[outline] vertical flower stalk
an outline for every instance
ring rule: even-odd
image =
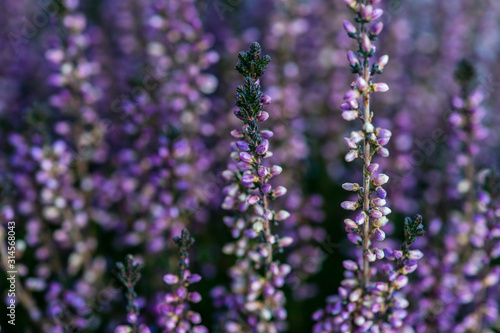
[[[371,60],[375,53],[375,47],[372,43],[377,40],[383,28],[383,23],[374,21],[382,16],[383,11],[373,6],[381,1],[345,0],[349,8],[355,13],[357,26],[348,21],[344,21],[344,27],[349,37],[357,41],[358,45],[357,52],[348,51],[347,56],[352,74],[357,74],[357,79],[351,84],[351,88],[344,96],[344,102],[341,106],[342,116],[348,122],[359,118],[362,122],[362,129],[351,132],[350,137],[344,139],[350,150],[345,157],[347,163],[359,158],[363,164],[363,175],[362,184],[345,182],[342,186],[345,190],[354,192],[358,198],[354,201],[344,201],[341,205],[344,209],[356,212],[355,219],[345,219],[346,230],[348,234],[348,239],[362,249],[362,254],[358,261],[349,260],[343,261],[345,279],[341,283],[338,295],[329,297],[326,309],[317,311],[312,318],[319,322],[314,326],[313,332],[392,332],[403,327],[408,302],[400,291],[408,282],[407,275],[417,269],[417,261],[423,257],[422,252],[409,249],[419,236],[423,235],[422,219],[418,214],[414,219],[406,218],[404,225],[404,242],[399,250],[377,248],[373,246],[373,241],[380,243],[385,239],[385,233],[382,229],[388,222],[387,215],[391,213],[386,201],[387,193],[383,187],[389,180],[388,176],[379,172],[379,164],[372,162],[375,153],[386,158],[390,152],[384,147],[390,140],[391,134],[389,130],[374,126],[374,113],[370,109],[370,100],[373,93],[389,91],[387,83],[373,81],[375,76],[382,73],[388,61],[388,56],[384,55],[376,61]],[[369,265],[385,258],[391,262],[381,265]],[[377,279],[377,272],[388,282],[371,281]]]
[[[480,186],[477,192],[477,207],[478,213],[474,218],[475,227],[470,237],[471,243],[474,249],[474,254],[464,268],[470,283],[470,291],[475,296],[471,299],[472,307],[467,307],[473,310],[465,316],[460,316],[461,321],[458,327],[464,330],[469,330],[473,332],[483,332],[489,328],[500,328],[499,318],[500,280],[500,268],[498,260],[500,256],[500,177],[496,171],[487,169],[478,173],[478,179]]]
[[[350,121],[358,118],[363,122],[362,130],[352,132],[350,138],[345,138],[346,143],[350,149],[345,158],[346,162],[352,162],[357,158],[361,159],[363,166],[363,185],[347,183],[342,186],[345,190],[358,192],[359,198],[358,202],[347,201],[342,203],[342,208],[354,211],[361,207],[362,211],[356,218],[356,230],[361,229],[359,233],[362,239],[363,251],[363,285],[366,289],[370,279],[369,263],[375,260],[375,256],[370,249],[370,239],[373,234],[378,240],[383,240],[385,236],[384,232],[374,222],[384,220],[383,216],[388,215],[391,211],[386,205],[386,192],[382,187],[388,180],[388,176],[383,174],[375,175],[379,165],[371,161],[376,152],[382,157],[386,157],[390,154],[384,146],[389,142],[392,133],[388,130],[374,127],[373,122],[374,115],[370,108],[371,95],[376,92],[385,92],[390,89],[386,83],[374,83],[375,74],[381,74],[388,61],[388,55],[381,56],[376,62],[370,60],[375,54],[375,46],[371,43],[377,39],[383,28],[382,22],[370,24],[384,13],[381,9],[373,7],[373,3],[377,3],[380,1],[345,1],[356,14],[357,29],[350,21],[344,21],[344,27],[349,37],[355,39],[358,43],[357,55],[352,51],[348,51],[348,59],[350,66],[351,72],[358,75],[356,81],[351,84],[351,89],[344,96],[345,103],[341,104],[342,116],[345,120]],[[362,102],[361,107],[358,102],[359,97]]]
[[[451,229],[457,231],[453,242],[449,241],[446,245],[455,245],[454,251],[459,259],[452,268],[455,275],[462,277],[455,287],[454,294],[459,295],[454,302],[460,305],[456,314],[455,330],[481,332],[486,328],[492,326],[498,318],[498,305],[493,300],[498,298],[499,293],[498,282],[500,278],[500,270],[498,266],[494,265],[494,261],[500,254],[498,250],[500,225],[498,221],[498,180],[492,170],[477,172],[476,167],[481,149],[480,142],[488,136],[488,130],[481,122],[484,112],[480,105],[484,95],[476,85],[476,75],[474,65],[466,59],[459,61],[455,75],[455,79],[460,87],[460,95],[453,98],[452,105],[454,111],[450,116],[449,121],[453,129],[456,147],[456,164],[459,170],[457,191],[462,200],[460,212],[452,212],[451,222],[456,225]]]
[[[417,332],[431,331],[482,332],[484,328],[493,325],[498,316],[497,305],[491,300],[498,296],[499,290],[497,284],[500,272],[493,262],[500,254],[495,248],[499,242],[498,231],[498,218],[494,212],[498,204],[498,190],[491,170],[477,171],[484,148],[482,140],[488,137],[488,129],[481,122],[484,111],[480,104],[483,97],[480,88],[476,87],[476,79],[474,65],[465,59],[458,63],[454,78],[461,91],[451,99],[452,112],[447,118],[450,128],[450,134],[447,140],[447,149],[450,153],[445,169],[449,185],[439,201],[431,209],[433,222],[429,229],[433,229],[432,240],[421,245],[427,259],[419,273],[417,285],[411,295],[419,301],[411,312],[409,320]]]
[[[285,329],[284,321],[287,315],[284,308],[285,298],[284,293],[279,288],[283,286],[285,278],[292,268],[286,264],[280,264],[273,255],[276,251],[292,243],[291,237],[280,237],[272,232],[272,227],[287,219],[290,214],[286,210],[274,211],[271,207],[271,201],[284,195],[287,191],[285,187],[271,185],[268,181],[282,172],[282,168],[276,165],[269,167],[264,161],[272,155],[269,139],[274,135],[271,130],[261,130],[258,124],[267,120],[270,115],[262,108],[271,102],[271,98],[261,93],[260,80],[270,61],[270,56],[261,56],[261,46],[257,43],[252,43],[248,52],[239,52],[236,70],[245,77],[244,84],[237,87],[235,116],[244,123],[242,130],[232,130],[231,135],[238,140],[233,145],[234,152],[230,155],[234,161],[224,173],[224,177],[232,183],[223,189],[226,195],[222,208],[233,211],[235,215],[225,217],[224,221],[230,228],[235,242],[226,245],[223,250],[227,254],[235,254],[238,258],[236,264],[230,271],[232,279],[231,293],[225,295],[221,288],[216,288],[211,294],[229,309],[221,321],[222,331],[227,332],[279,332]]]
[[[488,130],[481,124],[482,114],[482,110],[480,106],[483,96],[479,89],[475,89],[475,83],[476,75],[474,66],[468,60],[464,59],[458,63],[455,73],[455,79],[460,87],[460,94],[452,99],[452,107],[453,111],[448,119],[453,131],[453,136],[452,145],[456,145],[456,157],[455,166],[462,175],[458,175],[459,179],[458,186],[453,184],[455,190],[459,196],[465,196],[463,204],[463,209],[465,220],[472,222],[475,208],[474,206],[477,199],[475,181],[476,173],[476,169],[474,161],[480,151],[479,142],[487,136]]]
[[[173,238],[179,249],[179,275],[167,274],[162,278],[167,284],[173,286],[173,291],[165,295],[164,300],[158,307],[159,312],[158,323],[160,327],[164,329],[164,332],[208,333],[208,329],[201,324],[202,319],[200,314],[190,309],[190,303],[199,303],[202,298],[198,292],[194,291],[188,291],[189,286],[200,281],[202,276],[196,274],[192,274],[189,269],[189,249],[194,243],[194,238],[191,237],[187,229],[183,229],[180,237]]]
[[[144,266],[140,263],[135,263],[132,255],[127,255],[125,266],[122,262],[117,263],[118,273],[118,277],[120,281],[126,288],[127,308],[127,321],[129,325],[120,325],[115,328],[115,333],[150,333],[149,328],[144,324],[138,324],[139,318],[139,308],[137,304],[137,294],[135,291],[135,287],[141,277],[141,271]]]

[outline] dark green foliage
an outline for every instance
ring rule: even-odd
[[[178,245],[179,249],[179,254],[180,258],[178,264],[180,269],[181,275],[181,279],[183,279],[185,270],[187,270],[189,266],[189,248],[193,245],[195,241],[193,237],[191,237],[189,232],[187,229],[183,229],[180,237],[175,237],[174,242]]]
[[[403,248],[408,248],[415,242],[417,238],[424,235],[424,228],[421,215],[417,215],[412,219],[409,217],[405,218],[404,225],[404,234],[405,240],[403,244]]]
[[[126,255],[126,265],[120,262],[116,264],[118,271],[117,276],[121,283],[125,286],[127,290],[126,294],[127,298],[127,313],[133,313],[138,314],[139,310],[138,306],[134,302],[137,297],[135,290],[135,286],[141,278],[141,271],[144,265],[140,263],[134,263],[133,255]],[[134,331],[137,329],[134,327]]]
[[[474,89],[476,76],[476,71],[474,66],[472,62],[466,59],[462,59],[462,60],[458,62],[454,75],[456,82],[460,85],[462,92],[462,97],[466,96]]]
[[[470,61],[466,59],[462,59],[462,60],[458,62],[456,70],[454,76],[456,81],[461,85],[465,85],[469,83],[470,81],[474,80],[476,76],[475,69],[473,65]]]
[[[261,57],[261,47],[259,43],[256,42],[252,43],[248,52],[241,51],[238,56],[239,61],[235,67],[237,71],[241,74],[246,77],[250,77],[255,80],[258,80],[264,73],[271,59],[268,55]]]
[[[240,109],[235,111],[235,115],[245,123],[248,127],[247,133],[250,137],[250,142],[251,150],[255,152],[255,148],[261,141],[259,134],[256,117],[263,109],[263,105],[261,101],[262,95],[258,81],[265,71],[272,58],[266,55],[261,58],[261,46],[256,41],[250,45],[250,50],[246,52],[244,51],[240,52],[238,56],[239,60],[235,68],[237,71],[245,77],[244,84],[237,87],[236,106]]]

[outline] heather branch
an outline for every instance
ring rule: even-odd
[[[233,278],[232,293],[226,298],[235,298],[238,303],[243,299],[244,303],[230,310],[228,315],[229,319],[222,320],[225,332],[276,332],[282,330],[280,322],[287,318],[284,308],[284,293],[278,289],[283,285],[284,279],[291,269],[289,265],[279,263],[273,256],[274,251],[290,244],[292,240],[288,237],[281,238],[272,232],[272,226],[286,219],[290,214],[284,210],[276,212],[271,209],[270,202],[286,193],[286,188],[282,186],[274,187],[268,181],[281,173],[282,168],[276,165],[271,167],[266,166],[265,160],[272,156],[269,139],[273,136],[273,131],[261,130],[258,123],[266,121],[270,115],[262,108],[271,102],[271,97],[262,94],[259,81],[270,61],[270,56],[261,56],[261,46],[257,43],[253,43],[248,52],[240,52],[238,56],[239,61],[235,67],[238,72],[244,76],[244,83],[237,87],[235,116],[243,122],[243,129],[231,131],[232,136],[238,140],[232,145],[234,152],[230,155],[238,164],[229,164],[229,169],[223,173],[224,177],[233,183],[225,188],[226,197],[222,207],[235,213],[233,217],[225,217],[224,221],[232,230],[233,237],[238,241],[226,245],[223,250],[227,254],[236,254],[239,259],[230,272]]]
[[[136,303],[137,295],[135,291],[135,286],[142,276],[140,272],[144,266],[140,263],[134,263],[134,259],[132,255],[126,255],[126,261],[125,265],[120,262],[116,264],[118,271],[118,278],[122,284],[126,287],[127,309],[127,320],[132,326],[132,333],[139,333],[138,323],[139,309]]]

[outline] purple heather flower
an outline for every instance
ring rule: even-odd
[[[389,56],[387,55],[383,55],[385,56],[381,56],[376,63],[376,66],[377,64],[379,70],[383,70],[387,64],[389,60]]]
[[[384,12],[382,9],[378,8],[377,8],[373,10],[372,17],[373,20],[379,19],[383,14]],[[377,23],[382,23],[380,22],[379,22]]]
[[[246,152],[247,150],[248,152],[250,148],[249,147],[248,143],[244,141],[237,141],[236,144],[236,146],[238,149]]]
[[[382,229],[376,228],[374,231],[374,236],[377,241],[382,241],[384,240],[386,236],[384,232],[384,231],[380,230]]]
[[[259,181],[258,177],[253,174],[245,174],[244,176],[243,174],[242,180],[244,183],[251,184],[251,183]]]
[[[372,84],[372,88],[374,92],[387,92],[389,89],[388,85],[385,83],[379,82],[381,83],[378,83]]]
[[[266,95],[262,95],[261,99],[261,103],[265,105],[269,105],[271,103],[272,99],[270,96]]]
[[[357,229],[358,227],[358,226],[353,220],[349,219],[345,219],[344,222],[345,223],[347,227],[354,229]]]
[[[361,12],[361,16],[364,20],[368,21],[372,20],[373,10],[373,6],[369,5],[362,5]]]
[[[356,150],[352,150],[350,151],[346,154],[345,159],[347,162],[351,162],[355,160],[353,159],[356,159],[358,155],[358,151]]]
[[[286,194],[287,193],[287,189],[286,188],[282,186],[278,186],[278,187],[274,189],[273,193],[275,197],[280,197]]]
[[[358,111],[346,111],[342,112],[342,118],[347,121],[351,121],[357,119],[359,114]]]
[[[360,97],[360,94],[358,90],[349,90],[345,93],[344,98],[344,100],[347,101],[349,101]]]
[[[274,136],[274,133],[272,131],[268,130],[264,130],[260,132],[262,138],[268,139]]]
[[[370,34],[374,36],[377,36],[382,32],[383,28],[383,23],[381,22],[377,22],[372,26],[370,30]]]
[[[397,277],[393,282],[396,289],[400,289],[407,285],[409,280],[407,276],[405,275],[401,275]]]
[[[353,24],[350,22],[346,20],[344,20],[343,23],[345,31],[351,36],[351,35],[355,35],[357,32],[357,31]]]
[[[253,205],[257,203],[260,199],[259,196],[253,195],[255,196],[250,196],[247,200],[247,201],[249,205]]]
[[[355,210],[359,207],[359,203],[358,202],[350,201],[345,201],[341,203],[341,207],[347,210]]]
[[[343,263],[344,268],[348,269],[346,270],[350,270],[354,271],[358,269],[358,266],[354,261],[350,260],[344,260]]]
[[[265,155],[267,152],[269,148],[269,141],[266,139],[264,139],[258,147],[257,145],[256,152],[257,154],[261,155]]]
[[[343,189],[349,191],[358,191],[360,187],[359,184],[355,183],[344,183],[342,186]]]
[[[357,225],[361,225],[364,224],[367,218],[367,214],[363,211],[364,212],[360,212],[356,217],[356,223]]]
[[[382,157],[387,157],[389,156],[389,152],[386,148],[382,147],[380,147],[377,149],[377,153]]]
[[[275,219],[278,221],[283,221],[287,219],[290,215],[289,211],[281,210],[276,214]]]
[[[243,152],[239,153],[239,156],[242,161],[248,163],[250,163],[254,160],[253,159],[252,155],[246,152]]]
[[[359,60],[354,52],[350,51],[348,51],[347,58],[348,56],[348,60],[351,66],[356,66],[360,64],[359,61]]]
[[[260,111],[257,115],[257,117],[256,115],[258,121],[262,122],[266,121],[269,117],[269,113],[265,111]]]
[[[271,175],[275,176],[279,176],[277,175],[281,174],[282,170],[283,170],[282,167],[278,166],[279,165],[275,165],[271,167],[270,171]]]
[[[178,283],[179,279],[178,276],[171,274],[166,274],[163,278],[164,282],[171,285],[174,284]]]
[[[379,174],[373,179],[373,183],[377,186],[380,186],[386,184],[389,180],[389,176],[388,176],[384,174]]]
[[[358,77],[356,81],[356,85],[357,89],[361,91],[365,91],[368,87],[368,83],[366,82],[364,78],[360,77]]]
[[[366,52],[370,52],[372,49],[372,45],[370,40],[368,36],[368,35],[365,34],[362,38],[362,42],[361,47],[362,45],[362,50]]]
[[[376,187],[376,190],[375,190],[378,197],[382,199],[385,199],[387,195],[387,193],[383,188],[379,186],[380,187]]]

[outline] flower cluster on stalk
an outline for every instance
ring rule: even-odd
[[[422,265],[415,291],[410,294],[422,305],[411,310],[410,321],[417,332],[440,331],[463,332],[483,332],[485,328],[493,326],[498,319],[498,305],[496,301],[500,294],[498,283],[500,276],[500,269],[496,261],[500,256],[499,181],[493,169],[477,170],[479,156],[481,152],[481,141],[488,136],[488,129],[482,122],[484,111],[480,104],[484,95],[476,85],[475,66],[467,60],[463,60],[458,63],[455,77],[461,92],[452,98],[452,111],[447,118],[450,128],[450,136],[447,143],[451,155],[446,169],[449,183],[444,200],[451,206],[447,211],[434,213],[432,227],[434,241],[426,243],[422,247],[428,260]]]
[[[356,194],[356,199],[342,202],[342,208],[356,212],[355,219],[344,219],[349,240],[361,248],[362,253],[357,261],[347,260],[342,264],[346,270],[338,294],[328,298],[325,310],[319,310],[312,316],[318,322],[314,327],[314,332],[396,332],[402,329],[407,313],[408,302],[400,291],[408,282],[407,275],[417,269],[417,261],[423,257],[422,251],[409,249],[417,237],[423,235],[422,218],[417,215],[414,219],[406,218],[404,227],[405,240],[400,250],[384,249],[372,246],[374,242],[382,242],[386,237],[383,228],[388,222],[387,215],[391,213],[386,200],[387,192],[383,187],[389,180],[388,176],[379,172],[379,164],[371,162],[375,154],[385,157],[389,156],[389,151],[385,148],[392,135],[390,131],[373,125],[374,112],[370,109],[370,96],[376,92],[385,92],[390,89],[386,83],[373,81],[377,74],[381,74],[388,62],[388,56],[384,55],[376,61],[371,61],[376,49],[373,43],[377,39],[383,28],[383,23],[375,21],[382,16],[383,10],[375,6],[381,1],[377,0],[365,1],[345,0],[348,7],[355,13],[357,26],[348,21],[344,21],[344,27],[349,37],[357,41],[359,47],[357,52],[348,51],[347,57],[352,73],[357,74],[357,78],[351,85],[351,89],[344,94],[344,102],[341,106],[342,117],[349,122],[360,118],[362,125],[361,130],[353,131],[344,140],[350,150],[344,158],[349,163],[359,158],[363,164],[363,181],[361,185],[357,183],[346,183],[341,187]],[[384,258],[391,262],[376,265],[376,261]],[[379,277],[384,278],[385,282],[377,282]]]
[[[159,314],[157,320],[159,327],[163,328],[163,332],[208,333],[208,329],[201,324],[202,319],[199,313],[192,310],[190,303],[196,304],[200,302],[202,298],[198,292],[188,290],[189,286],[200,281],[202,276],[196,274],[192,274],[189,268],[189,249],[194,243],[194,238],[191,237],[187,229],[183,229],[180,237],[175,237],[174,240],[179,248],[179,274],[166,274],[163,278],[164,282],[174,287],[172,292],[167,293],[164,297],[164,301],[158,305],[157,309]]]
[[[233,216],[226,216],[223,221],[228,226],[235,241],[226,245],[222,250],[227,254],[233,254],[238,258],[236,263],[230,270],[231,282],[231,292],[227,292],[221,288],[214,289],[212,293],[217,305],[227,307],[227,311],[221,319],[221,329],[225,332],[276,332],[285,330],[284,321],[287,317],[284,292],[279,289],[292,268],[287,264],[282,264],[274,258],[274,253],[293,242],[290,237],[280,237],[272,232],[272,227],[287,219],[290,214],[286,210],[274,211],[270,205],[271,201],[284,195],[287,191],[285,187],[272,185],[269,180],[283,172],[279,165],[268,166],[265,160],[272,156],[269,139],[274,135],[271,130],[261,130],[258,125],[268,119],[270,114],[262,109],[271,102],[271,97],[262,94],[260,87],[260,80],[270,61],[270,56],[261,56],[261,46],[257,43],[252,43],[248,52],[240,52],[236,70],[245,77],[244,84],[237,87],[237,95],[235,116],[245,123],[240,130],[234,130],[230,133],[237,141],[232,145],[233,151],[230,156],[234,161],[222,175],[232,183],[224,188],[225,197],[222,207],[233,212]]]
[[[118,271],[117,275],[120,281],[126,287],[127,309],[127,321],[129,325],[120,325],[115,328],[115,333],[150,333],[149,329],[144,323],[139,324],[139,317],[140,313],[138,304],[137,303],[137,294],[135,291],[135,287],[141,277],[141,271],[143,267],[143,264],[134,262],[134,259],[132,255],[127,255],[125,265],[120,262],[116,264]]]

